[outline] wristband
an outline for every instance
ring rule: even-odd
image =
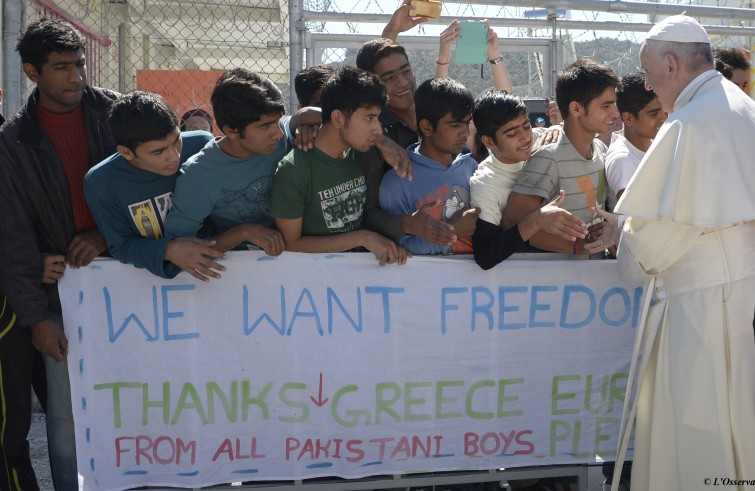
[[[504,59],[502,55],[500,55],[496,58],[487,60],[490,61],[488,62],[495,65],[500,64],[504,62]]]
[[[435,62],[437,65],[448,65],[449,63],[449,61],[444,62],[440,62],[439,59],[436,59]]]

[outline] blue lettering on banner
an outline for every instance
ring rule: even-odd
[[[287,292],[284,286],[280,286],[280,316],[274,319],[269,312],[262,311],[251,324],[252,303],[248,285],[243,285],[242,292],[242,313],[243,331],[245,335],[250,335],[263,323],[268,325],[282,336],[290,336],[294,334],[294,326],[298,319],[312,319],[319,335],[324,336],[323,322],[317,307],[327,305],[327,335],[333,335],[334,318],[339,310],[357,334],[363,332],[364,327],[363,318],[363,300],[361,287],[356,288],[356,296],[354,300],[344,302],[335,290],[329,287],[325,289],[325,303],[308,288],[298,289],[298,297],[291,315],[291,321],[287,322]],[[387,334],[391,332],[391,295],[404,293],[406,289],[399,287],[375,286],[365,286],[364,294],[377,296],[381,303],[383,316],[383,332]],[[345,305],[355,305],[350,314]],[[353,314],[356,310],[356,322]]]
[[[496,296],[493,290],[485,286],[463,287],[442,287],[440,294],[440,330],[443,335],[456,326],[465,326],[460,321],[468,312],[470,333],[482,329],[503,331],[530,328],[547,328],[578,329],[592,325],[597,316],[603,325],[610,327],[637,326],[643,290],[638,286],[633,292],[621,287],[613,287],[602,293],[597,293],[587,286],[580,284],[569,284],[562,287],[553,285],[513,286],[500,286]],[[496,323],[496,300],[498,317]]]
[[[160,302],[158,302],[158,294],[157,287],[152,286],[152,303],[153,329],[150,330],[135,312],[130,312],[124,319],[119,328],[115,328],[113,309],[113,302],[108,288],[103,286],[103,294],[108,328],[109,340],[111,344],[116,342],[130,324],[135,324],[144,335],[146,340],[152,342],[159,340],[161,330],[164,340],[169,341],[199,338],[199,333],[194,332],[182,333],[170,333],[170,320],[184,317],[184,311],[171,311],[169,304],[169,293],[195,290],[195,285],[162,285],[160,289]],[[160,305],[162,309],[162,324],[160,313]]]

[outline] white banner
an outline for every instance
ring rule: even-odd
[[[222,279],[203,284],[184,273],[169,281],[108,259],[79,270],[68,270],[60,286],[67,337],[79,467],[87,489],[120,489],[150,485],[194,487],[238,481],[303,479],[321,476],[359,477],[415,472],[594,462],[597,455],[609,460],[614,457],[631,352],[641,306],[642,287],[620,282],[614,261],[509,261],[488,272],[482,271],[469,259],[413,257],[406,266],[380,267],[370,254],[285,254],[275,259],[256,252],[230,253]]]

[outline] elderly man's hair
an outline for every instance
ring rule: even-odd
[[[714,69],[714,62],[710,43],[686,43],[669,41],[649,40],[645,40],[646,47],[660,57],[666,54],[672,54],[676,56],[689,72],[701,69]]]

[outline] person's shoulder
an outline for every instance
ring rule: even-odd
[[[608,149],[608,147],[604,142],[597,138],[593,139],[593,145],[594,145],[596,150],[603,155],[605,155]]]
[[[387,189],[397,189],[406,186],[409,181],[405,178],[401,178],[395,170],[396,169],[391,169],[385,173],[380,184],[380,188]]]
[[[215,140],[211,138],[206,143],[198,152],[187,158],[181,168],[181,173],[192,172],[210,172],[220,163],[227,159],[233,159],[220,149]]]
[[[182,143],[182,150],[181,155],[183,162],[202,151],[208,144],[208,143],[214,140],[214,135],[206,131],[198,130],[195,130],[181,133]]]
[[[474,173],[470,179],[470,183],[477,184],[483,184],[495,177],[496,171],[490,158],[489,158],[482,161],[477,167]]]
[[[193,130],[191,131],[185,131],[181,133],[182,139],[185,142],[203,142],[202,145],[204,145],[211,140],[214,139],[214,135],[208,131],[200,130]]]
[[[111,105],[117,98],[122,95],[118,92],[104,88],[92,86],[87,86],[85,89],[85,94],[87,94],[86,100],[93,105],[94,108],[99,109],[105,109]]]
[[[118,173],[118,171],[124,168],[127,164],[121,154],[116,152],[93,167],[86,173],[84,180],[85,185],[90,186],[97,186],[105,183],[112,179],[114,175]]]
[[[300,174],[304,172],[308,172],[312,165],[312,161],[315,159],[314,150],[304,151],[298,148],[293,148],[279,160],[277,171],[288,174]]]
[[[28,114],[27,106],[23,106],[19,111],[7,118],[0,129],[0,139],[14,144],[18,137],[18,136],[22,123]]]
[[[529,159],[525,162],[524,169],[532,168],[536,166],[549,165],[558,160],[561,155],[563,155],[564,149],[560,141],[563,136],[558,141],[545,145],[539,147],[535,149]]]
[[[630,149],[628,145],[628,141],[622,135],[618,139],[611,143],[606,153],[606,161],[610,160],[624,157],[630,155]]]

